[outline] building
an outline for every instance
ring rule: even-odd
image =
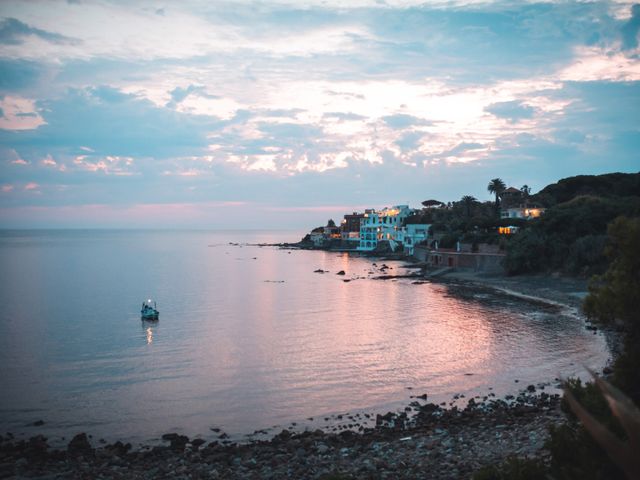
[[[505,219],[510,218],[531,219],[540,217],[544,213],[545,209],[541,207],[535,206],[528,206],[521,205],[505,208],[501,208],[501,218]]]
[[[363,251],[372,251],[378,246],[378,242],[382,240],[387,240],[394,251],[399,242],[398,237],[403,225],[405,219],[414,212],[406,205],[397,205],[399,206],[387,207],[379,211],[371,209],[365,210],[364,217],[361,221],[360,228],[360,242],[358,250]]]
[[[513,187],[509,187],[501,192],[499,195],[500,199],[500,204],[501,208],[505,209],[511,207],[521,204],[523,199],[524,193],[520,190]]]
[[[429,230],[431,226],[430,224],[406,224],[399,232],[397,239],[403,244],[404,250],[408,255],[413,255],[415,246],[429,239]]]
[[[360,213],[354,212],[351,214],[345,214],[340,227],[342,241],[357,242],[359,243],[360,239],[360,226],[361,222],[365,217],[365,213]]]
[[[516,226],[508,226],[504,227],[498,227],[498,233],[501,235],[509,235],[516,234],[519,230],[520,229]]]
[[[341,237],[341,233],[340,228],[334,225],[328,224],[327,226],[321,227],[316,228],[311,231],[309,237],[311,241],[315,247],[324,247],[328,245],[331,240],[339,240]]]

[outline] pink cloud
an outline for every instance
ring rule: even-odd
[[[48,154],[45,158],[41,160],[41,164],[45,166],[56,166],[57,164],[50,154]]]
[[[29,182],[24,186],[24,190],[30,191],[35,190],[36,190],[39,188],[39,184],[38,184],[34,182]]]

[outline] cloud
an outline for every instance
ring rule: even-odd
[[[189,95],[193,95],[204,98],[211,99],[216,99],[221,98],[215,95],[208,94],[205,86],[192,84],[185,88],[177,87],[173,89],[170,93],[171,101],[167,106],[174,106],[179,103],[186,99]]]
[[[406,114],[395,114],[391,115],[383,116],[382,119],[389,126],[393,128],[404,128],[412,126],[425,126],[432,125],[431,121],[421,118]]]
[[[0,117],[0,132],[3,130],[11,130],[15,131],[24,130],[32,130],[44,124],[45,123],[37,108],[34,100],[18,96],[5,96],[0,98],[0,107],[3,113]]]
[[[94,87],[88,87],[87,92],[93,97],[107,103],[121,103],[136,99],[136,95],[132,94],[125,93],[115,88],[105,85]]]
[[[395,143],[404,150],[416,150],[420,144],[420,140],[425,137],[426,134],[423,132],[418,132],[412,131],[403,134]]]
[[[511,101],[494,103],[485,108],[485,111],[490,113],[500,118],[505,118],[513,122],[523,119],[529,119],[533,117],[535,113],[535,109],[529,105],[524,104],[520,101],[515,100]]]
[[[223,123],[215,118],[180,113],[156,106],[147,100],[106,87],[90,87],[82,89],[70,89],[62,97],[38,103],[44,122],[35,130],[21,132],[17,135],[8,136],[0,131],[0,144],[11,145],[27,150],[37,147],[51,151],[56,149],[71,152],[83,146],[94,150],[96,155],[156,157],[164,157],[204,152],[208,144],[207,135]],[[34,121],[25,117],[22,121]]]
[[[36,62],[21,60],[9,60],[0,58],[0,93],[15,93],[23,91],[32,87],[37,84],[39,79],[44,75],[45,67],[41,64]]]
[[[37,37],[47,42],[58,45],[76,45],[81,43],[80,40],[72,38],[56,33],[49,32],[44,30],[32,27],[14,18],[5,18],[0,21],[0,44],[9,45],[18,45],[25,42],[26,37],[33,36]]]
[[[621,30],[622,38],[622,48],[625,50],[632,50],[638,47],[638,35],[640,31],[640,4],[636,4],[631,7],[631,18],[623,26]]]
[[[328,112],[323,114],[323,118],[327,119],[331,119],[339,121],[353,121],[366,120],[367,118],[366,116],[360,115],[350,112]]]

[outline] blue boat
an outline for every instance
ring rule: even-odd
[[[156,307],[156,302],[150,299],[149,299],[142,303],[141,316],[141,320],[159,320],[159,313]]]

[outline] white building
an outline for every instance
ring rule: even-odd
[[[415,245],[429,238],[429,232],[430,224],[406,224],[399,232],[397,239],[403,244],[404,250],[408,255],[413,255]]]
[[[360,242],[358,250],[363,251],[373,251],[377,246],[379,240],[388,240],[391,247],[393,250],[400,241],[398,238],[401,233],[404,220],[413,213],[413,209],[411,209],[406,205],[399,205],[377,211],[373,210],[366,210],[360,225]]]

